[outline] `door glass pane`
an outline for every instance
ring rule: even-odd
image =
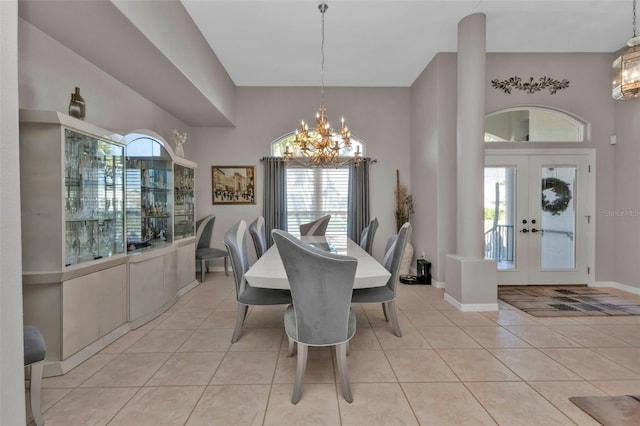
[[[575,166],[564,166],[560,167],[543,167],[541,171],[542,178],[541,227],[541,269],[575,269],[575,244],[574,240],[575,222],[574,194],[577,170]]]
[[[515,203],[516,171],[515,167],[485,167],[484,204],[485,258],[497,260],[498,270],[507,270],[515,268],[515,240],[514,236],[515,214]]]

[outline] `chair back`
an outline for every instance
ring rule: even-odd
[[[267,249],[267,245],[265,231],[265,225],[263,216],[258,216],[249,226],[249,231],[253,241],[257,258],[261,257]]]
[[[412,228],[409,222],[406,222],[400,229],[399,233],[394,235],[390,236],[386,243],[385,252],[383,259],[382,264],[391,274],[387,286],[395,293],[399,276],[399,270],[406,247],[411,235]]]
[[[244,291],[247,285],[244,275],[249,268],[249,261],[246,235],[247,225],[244,220],[241,220],[230,228],[226,233],[224,237],[224,244],[228,252],[232,267],[236,286],[236,294],[239,295]]]
[[[324,236],[330,220],[331,215],[326,215],[314,221],[309,223],[300,225],[300,232],[301,236]]]
[[[290,285],[296,322],[297,341],[311,345],[333,345],[347,341],[351,297],[358,260],[352,257],[329,253],[304,243],[287,232],[280,230],[273,230],[272,235],[285,268]]]
[[[378,227],[378,221],[376,216],[370,222],[368,226],[363,229],[361,236],[360,247],[364,249],[367,253],[371,255],[372,253],[374,237]]]
[[[201,219],[196,222],[196,231],[197,249],[210,247],[211,238],[216,216],[212,214]]]

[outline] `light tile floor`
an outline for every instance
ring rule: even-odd
[[[567,400],[572,396],[640,394],[640,316],[612,317],[534,318],[500,302],[500,312],[462,313],[443,301],[443,290],[428,286],[399,286],[397,300],[399,318],[404,336],[398,339],[384,320],[380,304],[353,305],[357,316],[357,332],[352,341],[348,365],[354,401],[346,404],[336,380],[335,356],[327,349],[310,349],[302,400],[295,406],[290,403],[296,360],[286,356],[287,341],[282,324],[283,307],[251,308],[239,342],[230,344],[236,311],[234,280],[221,273],[209,273],[206,281],[185,295],[168,312],[140,328],[129,333],[64,376],[43,380],[43,407],[46,426],[67,425],[381,425],[566,425],[594,425],[598,424]]]

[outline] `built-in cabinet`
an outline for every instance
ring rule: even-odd
[[[37,325],[43,333],[47,346],[46,376],[63,374],[130,330],[140,326],[161,314],[177,300],[180,294],[195,285],[195,208],[194,181],[196,164],[175,156],[164,140],[153,132],[139,131],[123,136],[105,130],[58,112],[20,110],[20,147],[23,272],[23,298],[25,323]]]

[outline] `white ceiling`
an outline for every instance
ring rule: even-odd
[[[368,86],[401,87],[410,86],[437,53],[456,51],[458,22],[465,16],[479,12],[486,13],[487,52],[613,52],[621,48],[632,35],[632,0],[444,0],[329,0],[325,20],[325,85],[330,86]],[[180,0],[237,86],[319,86],[321,78],[320,66],[321,14],[317,8],[319,0]]]

